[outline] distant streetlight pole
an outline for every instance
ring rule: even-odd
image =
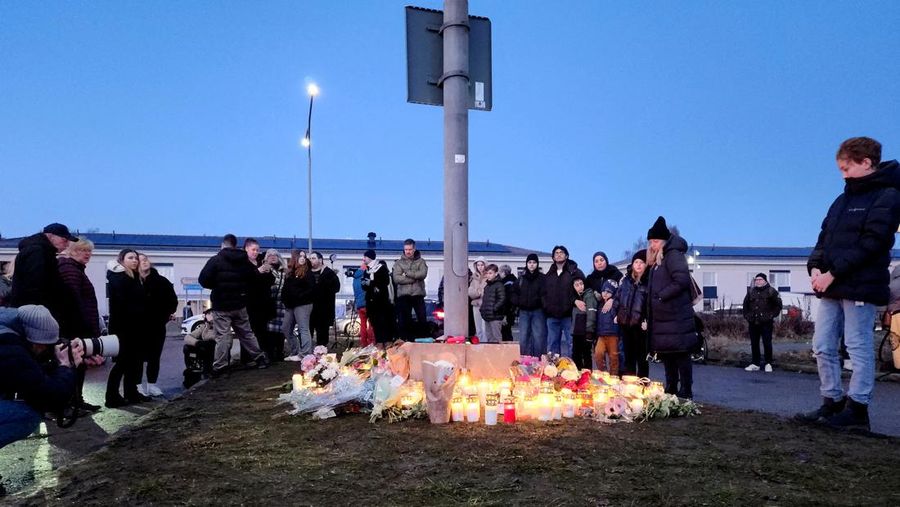
[[[300,144],[307,149],[308,159],[308,254],[313,252],[312,240],[313,235],[312,228],[313,221],[312,214],[312,173],[311,140],[311,124],[313,105],[315,96],[319,94],[319,87],[314,83],[310,83],[307,87],[307,92],[310,98],[309,106],[307,127],[305,135]]]

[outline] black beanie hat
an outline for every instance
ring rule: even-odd
[[[633,263],[636,259],[640,259],[646,263],[647,259],[647,251],[646,249],[642,249],[638,251],[632,256],[631,262]]]
[[[364,257],[374,260],[376,259],[376,253],[373,249],[369,249],[364,252]]]
[[[565,255],[567,259],[570,257],[569,252],[565,246],[561,245],[556,245],[558,246],[554,246],[550,253],[554,254],[558,250],[562,251]]]
[[[539,259],[537,255],[538,254],[532,253],[526,257],[526,263],[533,260],[539,264]]]
[[[659,216],[653,225],[648,231],[647,238],[648,240],[655,239],[663,240],[667,240],[672,236],[668,228],[664,217]]]
[[[754,278],[761,278],[767,282],[768,282],[768,280],[766,274],[762,273],[757,273]]]

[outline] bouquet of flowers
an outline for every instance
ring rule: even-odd
[[[338,376],[340,369],[340,364],[333,360],[333,357],[327,354],[327,348],[321,345],[314,348],[313,353],[305,356],[301,361],[301,370],[308,381],[314,382],[320,387],[325,387]]]
[[[646,400],[646,404],[642,413],[636,418],[641,422],[656,418],[679,417],[686,417],[700,415],[700,406],[690,399],[683,399],[671,394],[663,394],[665,395],[651,397]]]

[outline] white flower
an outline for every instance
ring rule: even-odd
[[[561,373],[562,378],[567,381],[573,381],[578,380],[579,376],[576,370],[568,369],[564,369]]]
[[[330,380],[334,379],[337,375],[337,370],[332,368],[327,368],[322,371],[321,376],[324,380]]]
[[[544,369],[544,375],[551,378],[556,377],[558,373],[558,369],[553,365],[547,365]]]
[[[319,355],[323,355],[327,353],[327,349],[325,346],[319,345],[313,349],[314,354]]]

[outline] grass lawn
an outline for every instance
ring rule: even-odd
[[[607,425],[585,420],[489,427],[479,424],[430,425],[427,421],[370,424],[366,415],[350,415],[324,421],[284,415],[287,405],[274,405],[274,393],[263,388],[290,380],[291,365],[281,363],[267,370],[238,372],[205,384],[163,407],[139,426],[114,437],[108,447],[63,470],[58,485],[15,503],[27,505],[212,505],[235,504],[258,505],[758,505],[899,505],[900,497],[900,439],[836,433],[821,428],[802,426],[768,415],[705,406],[700,417]]]

